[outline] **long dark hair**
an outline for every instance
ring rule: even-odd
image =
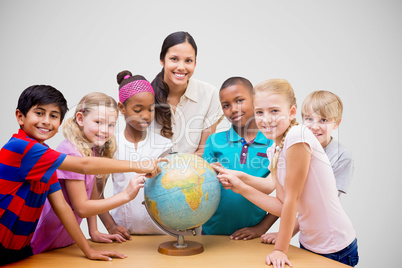
[[[165,137],[170,138],[173,136],[172,128],[171,123],[171,112],[170,107],[168,104],[167,99],[169,92],[169,88],[164,79],[164,68],[162,68],[161,72],[155,77],[151,84],[155,92],[155,121],[162,126],[160,134]],[[195,52],[195,56],[197,56],[197,46],[192,36],[188,32],[178,31],[180,32],[175,32],[167,36],[163,42],[160,54],[160,60],[164,62],[167,51],[172,47],[179,44],[187,42],[194,48]]]

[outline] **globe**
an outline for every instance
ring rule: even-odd
[[[175,230],[182,231],[195,228],[206,222],[214,213],[218,206],[220,198],[220,185],[215,172],[209,164],[201,158],[192,154],[179,153],[169,155],[167,158],[169,162],[160,162],[161,171],[156,177],[146,180],[144,188],[145,201],[149,212],[154,219],[159,223]]]
[[[153,178],[147,179],[144,186],[144,194],[145,204],[149,214],[156,223],[159,226],[169,234],[174,235],[178,237],[178,243],[174,244],[178,248],[184,248],[188,245],[184,243],[183,235],[190,230],[195,235],[194,229],[205,223],[215,212],[218,206],[220,199],[220,184],[216,174],[212,167],[202,158],[192,154],[180,153],[167,155],[168,162],[160,162],[161,172]]]

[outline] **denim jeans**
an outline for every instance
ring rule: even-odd
[[[359,259],[358,252],[357,239],[355,239],[350,245],[343,249],[337,252],[328,254],[317,254],[328,258],[342,263],[353,267],[358,263]],[[300,242],[300,248],[304,249],[309,251],[310,250],[306,249]]]

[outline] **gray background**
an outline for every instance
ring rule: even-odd
[[[314,90],[326,89],[340,95],[345,107],[343,121],[334,136],[349,148],[355,158],[355,173],[349,194],[341,200],[357,232],[361,261],[359,267],[397,267],[401,237],[401,204],[399,194],[401,187],[399,168],[402,148],[398,133],[400,96],[401,58],[401,1],[266,1],[187,1],[33,1],[1,0],[0,5],[0,108],[2,128],[0,135],[0,144],[4,144],[18,128],[14,113],[19,94],[31,84],[51,84],[64,93],[71,110],[84,94],[99,90],[117,98],[116,74],[125,68],[151,79],[160,71],[159,52],[164,38],[172,32],[180,30],[190,31],[200,48],[194,77],[219,87],[226,78],[236,75],[244,76],[256,84],[268,78],[287,78],[295,90],[299,106],[307,94]],[[47,143],[55,148],[63,138],[60,133]],[[87,235],[86,223],[81,226]],[[119,130],[124,126],[121,119]]]

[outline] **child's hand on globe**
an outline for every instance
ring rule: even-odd
[[[232,170],[224,169],[221,165],[217,165],[216,163],[211,164],[211,165],[214,169],[216,171],[219,173],[218,178],[225,189],[230,189],[237,193],[239,193],[239,191],[244,184],[234,173]]]
[[[144,187],[144,184],[146,179],[145,174],[135,174],[131,179],[125,191],[128,196],[129,200],[131,200],[135,198],[138,193],[140,189]]]
[[[221,163],[217,162],[213,162],[215,163],[211,163],[211,167],[215,169],[214,170],[218,173],[220,172],[215,168],[214,167],[214,166],[218,168],[222,168],[223,170],[227,170],[234,175],[243,181],[243,178],[245,174],[244,172],[236,170],[229,170],[223,167]]]
[[[146,178],[152,178],[159,174],[161,171],[161,169],[159,165],[157,165],[161,162],[169,162],[167,158],[157,158],[159,159],[155,159],[137,162],[134,162],[132,163],[136,165],[135,171],[139,173],[144,173]]]

